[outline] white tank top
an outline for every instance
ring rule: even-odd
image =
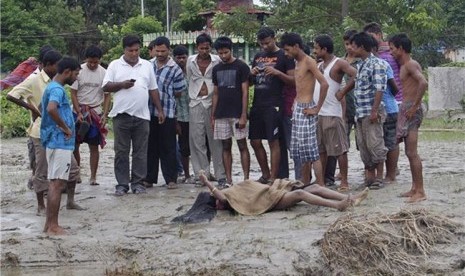
[[[335,81],[330,77],[330,73],[332,68],[339,58],[335,57],[330,63],[324,70],[323,74],[325,78],[329,85],[326,97],[318,115],[325,116],[331,116],[342,117],[342,106],[340,101],[338,101],[335,95],[341,89],[341,84]],[[317,104],[319,99],[320,93],[320,85],[318,81],[316,81],[315,85],[314,96],[314,100]],[[321,61],[318,65],[319,69],[324,64]]]

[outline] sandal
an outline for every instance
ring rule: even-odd
[[[171,182],[167,184],[167,189],[177,189],[178,187],[178,186],[175,182]]]
[[[269,184],[271,183],[270,179],[267,179],[262,176],[256,181],[262,184]]]
[[[378,190],[384,187],[384,185],[382,181],[383,180],[377,179],[372,183],[367,185],[367,187],[371,190]]]
[[[347,186],[339,186],[337,189],[338,192],[343,192],[341,193],[349,191],[351,189]]]
[[[101,185],[95,181],[97,180],[90,180],[89,183],[89,185],[94,186],[96,186]]]

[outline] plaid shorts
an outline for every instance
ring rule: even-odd
[[[235,127],[239,120],[238,118],[223,118],[221,119],[215,119],[214,130],[214,139],[217,140],[225,140],[234,137],[238,140],[242,140],[248,136],[248,128],[247,124],[246,127],[241,129]]]
[[[319,152],[316,133],[317,127],[318,115],[308,116],[302,113],[305,108],[312,108],[316,106],[313,102],[309,103],[298,103],[294,104],[292,128],[290,151],[291,158],[300,160],[303,162],[311,162],[319,160]]]

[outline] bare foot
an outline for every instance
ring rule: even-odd
[[[206,177],[205,172],[204,170],[200,170],[199,173],[199,179],[202,183],[203,184],[205,185],[208,180],[207,175]]]
[[[45,216],[46,214],[46,208],[44,207],[38,207],[36,214],[38,216]]]
[[[369,193],[369,189],[368,187],[354,197],[353,206],[356,206],[360,205],[361,202],[366,199]]]
[[[351,194],[349,194],[346,199],[345,199],[341,201],[339,201],[337,209],[340,211],[345,211],[351,204],[352,203]]]
[[[398,196],[403,197],[410,197],[414,195],[415,193],[415,191],[414,190],[410,190],[410,191],[403,193],[402,193]]]
[[[70,209],[77,210],[85,210],[87,209],[80,206],[74,202],[71,203],[67,203],[66,207],[69,211]]]
[[[67,231],[63,228],[59,226],[49,226],[45,232],[49,235],[66,235],[67,233]]]
[[[427,199],[425,194],[423,193],[416,193],[414,194],[405,201],[407,203],[415,203],[426,200]]]

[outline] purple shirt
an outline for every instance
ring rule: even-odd
[[[392,69],[394,73],[394,78],[398,88],[398,92],[395,96],[396,101],[400,103],[401,101],[402,103],[403,95],[402,91],[403,93],[402,85],[400,79],[400,66],[399,64],[390,53],[389,46],[387,42],[382,42],[379,47],[378,52],[378,57],[388,62]]]

